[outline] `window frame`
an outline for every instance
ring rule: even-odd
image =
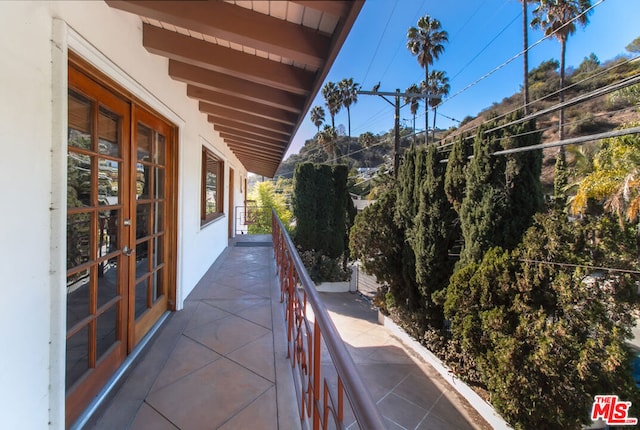
[[[224,168],[225,164],[223,160],[215,154],[209,149],[203,146],[202,151],[201,178],[200,225],[203,227],[216,220],[224,216]],[[209,201],[207,197],[207,177],[210,172],[216,174],[216,193],[215,198],[216,210],[207,214],[207,202]],[[216,166],[216,172],[213,172],[210,166]]]

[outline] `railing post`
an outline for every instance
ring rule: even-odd
[[[347,398],[360,429],[376,430],[385,428],[383,419],[359,375],[356,367],[316,290],[313,282],[310,278],[294,245],[276,214],[272,210],[272,230],[275,256],[278,267],[281,292],[281,301],[285,301],[285,317],[287,321],[287,351],[292,364],[295,385],[299,403],[301,420],[312,419],[312,429],[329,428],[344,428],[344,394]],[[328,350],[330,360],[337,375],[337,387],[329,385],[322,369],[322,339]],[[307,315],[307,306],[311,307],[314,316],[312,325]],[[336,420],[331,426],[328,421],[330,414]],[[337,399],[331,394],[337,388]],[[324,401],[321,397],[321,391],[324,386]],[[311,423],[306,421],[305,428]]]
[[[317,320],[314,320],[313,339],[313,429],[318,430],[320,427],[320,413],[319,409],[320,404],[321,374],[321,332]]]

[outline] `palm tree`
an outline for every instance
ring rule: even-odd
[[[430,72],[426,86],[426,90],[429,95],[427,99],[429,104],[434,111],[432,139],[435,143],[435,131],[436,125],[437,107],[441,102],[442,99],[448,95],[450,90],[449,79],[444,71],[439,71],[435,70]]]
[[[535,28],[540,28],[547,35],[553,34],[556,39],[558,39],[561,45],[560,68],[560,103],[564,102],[564,92],[566,45],[568,37],[576,31],[576,22],[584,27],[588,22],[587,12],[591,7],[591,0],[540,0],[537,8],[533,10],[534,19],[531,22],[531,26]],[[564,136],[564,131],[563,127],[564,119],[564,110],[560,108],[559,115],[559,140],[563,140]],[[564,151],[562,146],[560,150],[563,155]]]
[[[566,194],[572,196],[567,199],[567,204],[573,206],[573,201],[583,179],[594,172],[594,162],[597,151],[598,148],[594,145],[568,145],[565,150],[565,151],[571,155],[572,162],[568,164],[569,175],[574,181],[566,186]]]
[[[313,124],[317,127],[317,131],[319,134],[320,130],[320,126],[324,123],[325,119],[325,112],[321,105],[320,107],[319,105],[313,107],[310,112],[310,119]]]
[[[328,81],[322,89],[322,94],[325,100],[325,105],[327,106],[329,113],[331,117],[331,126],[335,131],[335,116],[339,111],[342,105],[341,95],[338,86],[333,82]]]
[[[369,148],[375,141],[375,136],[370,132],[368,131],[360,135],[358,140],[361,145],[365,148]]]
[[[573,213],[579,213],[587,206],[589,199],[604,201],[604,207],[617,216],[622,225],[626,220],[631,223],[638,222],[636,236],[640,262],[640,224],[639,220],[640,210],[640,138],[637,134],[606,139],[602,141],[600,150],[595,156],[593,164],[593,170],[579,183],[578,190],[572,202],[571,209]]]
[[[334,127],[325,124],[323,131],[319,132],[317,138],[320,145],[324,148],[325,152],[329,155],[331,163],[335,164],[337,158],[336,151],[336,143],[337,135]]]
[[[416,55],[419,65],[425,69],[425,82],[428,82],[429,71],[429,67],[444,51],[444,43],[448,41],[448,35],[446,31],[442,30],[440,22],[436,19],[432,19],[429,15],[425,15],[418,20],[417,27],[410,27],[407,34],[408,41],[407,47],[413,55]],[[428,109],[425,109],[425,143],[427,142],[428,130]]]
[[[404,99],[406,104],[410,104],[410,109],[413,119],[413,128],[414,142],[415,140],[415,121],[417,112],[419,108],[419,104],[421,97],[417,96],[406,96]],[[415,84],[410,85],[404,92],[411,94],[418,94],[421,92],[419,87]]]
[[[347,154],[351,153],[350,152],[351,128],[350,130],[350,105],[357,103],[357,92],[360,88],[359,84],[353,82],[353,78],[346,78],[341,80],[338,84],[339,89],[342,103],[342,106],[346,108],[348,116],[348,131],[347,150]]]
[[[353,78],[345,78],[338,83],[338,87],[340,91],[340,97],[342,102],[342,106],[347,109],[348,117],[348,136],[351,137],[350,130],[350,105],[357,103],[357,92],[360,88],[359,84],[353,82]]]

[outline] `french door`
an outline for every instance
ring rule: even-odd
[[[67,186],[67,285],[66,400],[67,425],[71,425],[139,341],[166,310],[170,308],[175,290],[174,268],[168,261],[174,261],[175,208],[173,204],[175,173],[173,158],[174,129],[170,124],[98,81],[83,69],[69,66]]]

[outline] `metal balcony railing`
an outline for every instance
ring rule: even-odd
[[[351,427],[354,420],[359,428],[365,430],[385,429],[384,421],[361,378],[355,365],[316,290],[289,235],[274,211],[272,211],[272,234],[277,270],[279,276],[281,293],[281,302],[285,305],[287,327],[288,357],[291,361],[301,421],[305,427],[313,430]],[[323,342],[328,353],[323,356],[322,351]]]
[[[264,206],[257,206],[255,201],[247,200],[245,206],[236,206],[234,212],[234,228],[236,236],[247,234],[271,234],[271,208]]]

